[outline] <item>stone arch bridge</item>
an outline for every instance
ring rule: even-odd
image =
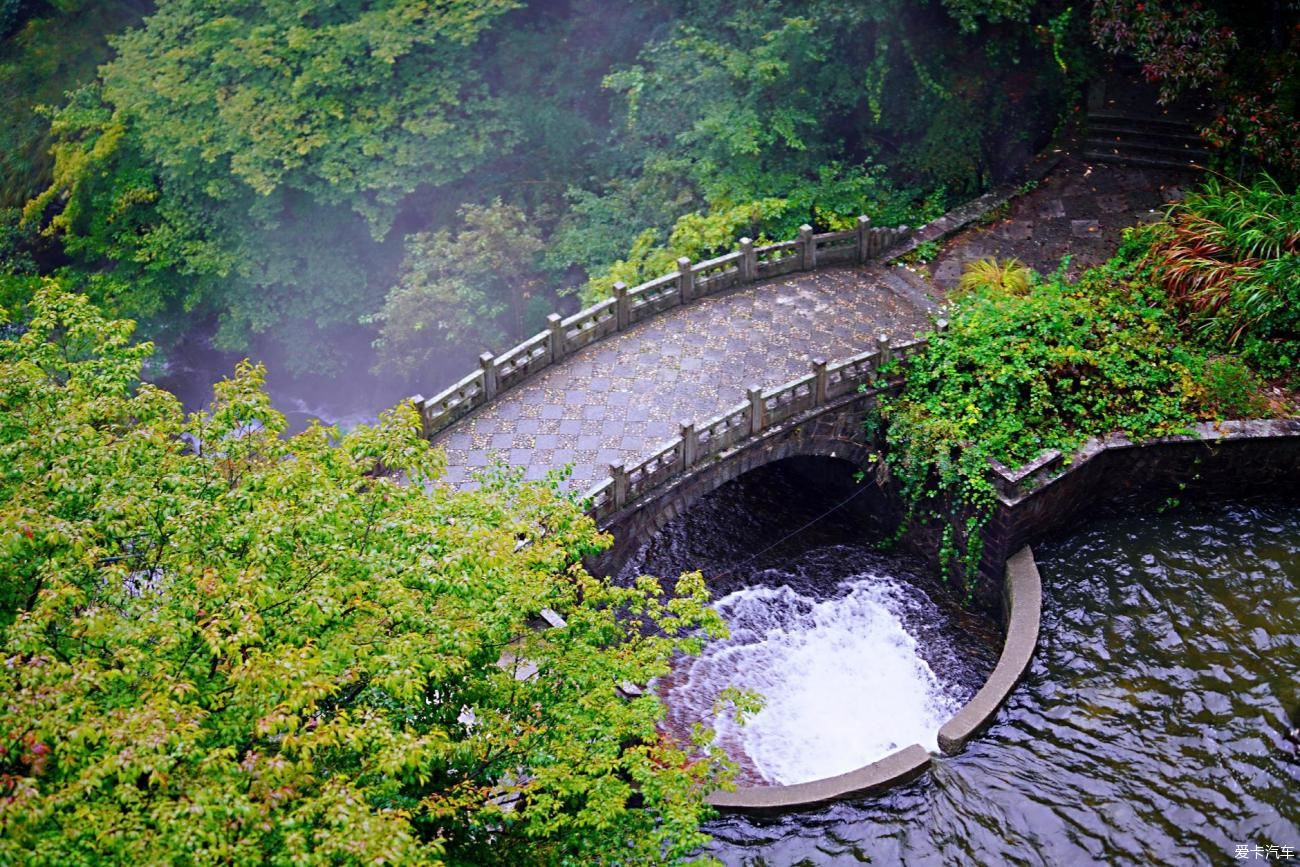
[[[739,251],[703,263],[681,260],[677,272],[632,288],[616,285],[614,296],[567,318],[551,315],[548,329],[501,355],[484,354],[478,369],[433,398],[415,397],[428,438],[448,451],[448,484],[474,485],[473,472],[498,456],[535,479],[566,465],[573,467],[569,483],[589,497],[591,512],[603,528],[618,529],[647,503],[675,490],[673,511],[719,485],[770,460],[801,454],[866,457],[861,433],[863,412],[882,382],[878,370],[885,361],[917,350],[932,304],[919,277],[890,262],[921,241],[907,227],[876,229],[863,217],[855,230],[817,235],[806,226],[795,240],[759,247],[742,238]],[[656,530],[669,513],[652,509]]]
[[[796,239],[761,246],[742,238],[736,252],[698,263],[681,258],[676,271],[633,287],[615,283],[613,296],[570,316],[550,315],[547,329],[499,355],[484,353],[476,370],[433,397],[413,396],[428,438],[448,452],[447,484],[471,487],[474,473],[497,456],[534,479],[567,465],[572,468],[569,485],[585,494],[597,523],[632,545],[703,494],[766,462],[797,455],[836,456],[865,466],[868,452],[862,428],[863,413],[887,384],[878,371],[887,360],[917,352],[936,306],[923,279],[898,261],[922,243],[944,239],[1006,202],[1017,190],[1009,185],[991,192],[918,229],[875,227],[863,216],[851,230],[817,234],[804,225]],[[621,541],[602,559],[606,565],[619,562]]]

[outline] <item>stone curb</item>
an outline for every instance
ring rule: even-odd
[[[1007,607],[1007,629],[1003,650],[995,669],[979,692],[950,720],[938,732],[938,741],[941,751],[946,755],[958,754],[970,739],[991,721],[1026,671],[1036,647],[1040,628],[1042,597],[1041,581],[1030,547],[1023,547],[1007,561],[1005,579],[1005,599]]]
[[[912,744],[864,767],[836,776],[794,785],[742,787],[733,792],[717,791],[708,796],[707,802],[720,810],[735,812],[775,812],[816,806],[841,798],[870,794],[913,779],[922,774],[930,766],[931,754],[918,744]]]

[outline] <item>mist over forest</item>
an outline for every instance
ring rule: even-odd
[[[881,225],[918,224],[1008,173],[1050,138],[1079,89],[1087,20],[1077,12],[883,0],[863,4],[465,0],[432,7],[416,3],[141,4],[9,3],[3,84],[12,117],[0,163],[7,256],[60,279],[139,324],[141,332],[182,363],[207,347],[267,360],[273,381],[291,377],[308,393],[355,393],[390,401],[414,389],[437,390],[487,350],[499,351],[545,326],[545,315],[663,272],[682,254],[697,259],[731,249],[739,236],[784,240],[806,221],[820,231],[845,227],[861,212]],[[46,106],[35,113],[21,98],[30,93]]]
[[[1012,173],[1069,122],[1084,81],[1120,46],[1167,53],[1178,27],[1126,25],[1145,6],[1103,1],[1090,11],[1063,3],[882,0],[867,2],[607,2],[600,0],[227,4],[7,0],[0,8],[0,95],[11,121],[0,134],[0,253],[6,266],[3,299],[12,306],[32,291],[20,278],[49,273],[116,313],[134,318],[173,366],[226,366],[244,354],[267,361],[273,379],[307,395],[358,395],[370,410],[413,390],[436,390],[487,350],[498,352],[544,327],[546,316],[671,269],[679,255],[698,259],[730,250],[739,236],[784,240],[805,221],[821,232],[845,227],[862,212],[881,225],[920,224]],[[1237,27],[1230,49],[1264,41],[1281,58],[1290,35],[1268,25],[1295,9],[1278,8],[1188,10],[1184,30],[1213,15]],[[1202,87],[1243,71],[1225,60],[1221,69],[1176,69],[1163,80],[1177,90]]]

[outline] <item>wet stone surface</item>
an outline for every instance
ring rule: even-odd
[[[1181,199],[1185,187],[1195,182],[1197,175],[1187,172],[1144,170],[1102,163],[1092,163],[1067,155],[1039,186],[1010,202],[998,217],[966,230],[949,241],[928,268],[933,284],[942,294],[955,286],[965,263],[988,256],[999,258],[1015,257],[1041,273],[1054,272],[1064,255],[1072,256],[1067,275],[1075,276],[1084,268],[1104,262],[1115,252],[1123,228],[1160,218],[1167,203]]]
[[[629,331],[596,343],[512,390],[439,435],[434,442],[447,450],[449,484],[473,485],[472,471],[488,464],[492,453],[525,470],[526,478],[540,478],[549,470],[572,464],[571,486],[582,491],[606,477],[610,463],[635,462],[677,435],[681,422],[705,420],[744,400],[747,387],[777,385],[808,372],[813,358],[838,359],[863,351],[882,333],[897,341],[911,338],[926,326],[926,316],[917,306],[891,289],[874,267],[827,269],[776,280],[679,307]]]

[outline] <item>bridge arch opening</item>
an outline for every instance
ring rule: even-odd
[[[628,553],[616,569],[619,579],[630,579],[641,574],[671,574],[672,568],[701,570],[709,579],[715,593],[730,591],[742,573],[788,561],[814,547],[839,544],[870,544],[886,539],[898,523],[898,504],[876,481],[874,466],[862,453],[855,458],[807,453],[778,459],[744,472],[692,501],[679,500],[658,509],[657,520],[645,522],[639,529],[641,538],[622,540]],[[670,567],[656,571],[649,566]]]
[[[667,706],[665,729],[682,739],[701,721],[716,732],[715,742],[738,764],[740,791],[717,802],[720,807],[746,809],[771,802],[785,807],[815,802],[836,788],[845,775],[855,775],[851,791],[914,774],[939,747],[939,731],[979,690],[996,664],[1002,638],[993,622],[977,627],[922,562],[878,550],[897,524],[897,506],[875,480],[874,464],[821,454],[800,454],[763,463],[693,500],[637,548],[618,571],[620,581],[651,573],[670,580],[682,571],[700,570],[732,635],[707,644],[699,657],[682,657],[654,687]],[[764,708],[740,726],[718,700],[730,686],[760,693]]]

